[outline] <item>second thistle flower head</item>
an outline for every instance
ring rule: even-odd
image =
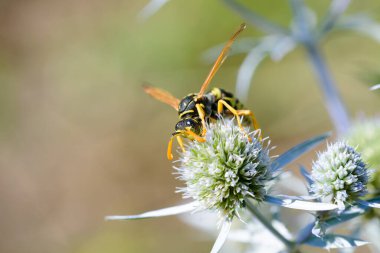
[[[262,201],[267,191],[267,182],[274,178],[270,168],[270,163],[269,150],[267,146],[263,146],[256,133],[247,134],[236,125],[233,120],[221,119],[214,123],[212,123],[208,126],[206,136],[206,142],[202,143],[194,141],[189,144],[186,151],[180,156],[179,178],[185,182],[186,186],[179,190],[187,198],[192,198],[198,202],[205,209],[217,210],[221,216],[230,219],[237,215],[238,209],[245,206],[245,198],[250,197],[258,201]]]
[[[371,180],[370,185],[371,190],[380,194],[380,118],[371,118],[373,119],[368,119],[355,123],[345,137],[350,144],[358,146],[358,150],[360,151],[362,155],[375,170]]]
[[[340,210],[345,209],[345,204],[350,202],[367,193],[367,185],[369,178],[369,171],[365,163],[362,159],[360,155],[355,149],[344,142],[336,142],[336,143],[329,145],[327,150],[319,155],[317,161],[314,162],[312,168],[312,178],[314,182],[311,186],[311,189],[314,195],[323,198],[331,198],[332,202],[337,204]]]

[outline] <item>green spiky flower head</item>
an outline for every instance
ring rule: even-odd
[[[319,154],[317,160],[313,163],[311,176],[313,181],[311,188],[312,191],[315,196],[323,198],[327,198],[333,203],[337,204],[340,210],[345,209],[346,204],[351,202],[364,195],[367,193],[367,186],[370,171],[368,169],[360,154],[351,146],[344,142],[337,142],[328,146],[327,150]]]
[[[369,119],[357,121],[351,128],[345,136],[344,136],[348,143],[354,146],[357,146],[358,151],[360,151],[363,157],[374,170],[372,177],[368,185],[369,191],[375,195],[373,196],[380,196],[380,118],[372,118],[374,119]],[[370,218],[376,217],[380,218],[380,209],[371,209],[365,217]]]
[[[345,137],[348,143],[354,146],[357,146],[357,148],[361,153],[363,157],[374,169],[374,173],[370,182],[369,186],[372,192],[377,192],[380,196],[380,118],[376,118],[374,119],[370,119],[359,122],[359,121],[355,124],[353,126]]]
[[[179,175],[179,179],[183,180],[186,186],[178,190],[183,193],[185,198],[191,198],[197,201],[205,209],[217,210],[221,216],[230,219],[238,215],[238,209],[244,207],[246,198],[250,197],[258,201],[262,201],[267,192],[267,182],[274,178],[270,168],[269,148],[259,140],[257,131],[249,134],[246,133],[247,129],[243,131],[234,123],[234,120],[220,119],[215,123],[211,123],[207,128],[206,141],[202,143],[194,141],[188,145],[186,152],[182,153],[179,161],[181,165],[177,168]]]

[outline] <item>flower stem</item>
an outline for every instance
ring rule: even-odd
[[[266,228],[282,242],[287,246],[287,248],[293,250],[290,252],[295,252],[293,251],[295,248],[295,243],[285,238],[279,231],[274,228],[270,221],[267,220],[258,210],[249,200],[246,201],[248,210],[263,224]]]
[[[302,45],[303,43],[313,67],[315,73],[317,77],[325,99],[325,105],[336,130],[339,134],[343,134],[348,130],[350,121],[345,107],[341,99],[338,91],[320,51],[319,47],[320,37],[315,32],[313,27],[307,19],[307,9],[303,0],[291,0],[290,2],[294,17],[295,25],[297,28],[293,35]],[[341,2],[342,6],[338,6],[340,9],[336,12],[343,11],[346,6]]]
[[[257,27],[261,30],[266,33],[272,33],[287,34],[289,33],[287,29],[283,27],[268,20],[262,16],[253,11],[248,9],[244,6],[234,0],[224,0],[224,3],[230,7],[233,10],[239,14],[249,23]]]
[[[319,49],[318,44],[311,42],[309,43],[305,43],[305,47],[308,54],[310,60],[313,66],[315,74],[319,80],[320,86],[324,95],[327,110],[332,121],[336,129],[339,134],[345,133],[348,129],[350,120],[348,114],[337,90],[334,82]]]

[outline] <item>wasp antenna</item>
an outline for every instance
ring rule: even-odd
[[[246,24],[242,23],[239,28],[233,35],[226,44],[219,55],[209,73],[207,77],[202,85],[200,90],[197,96],[198,98],[202,97],[211,81],[218,70],[223,63],[233,43],[241,32],[246,28]]]

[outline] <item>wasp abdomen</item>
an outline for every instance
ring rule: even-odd
[[[212,109],[212,113],[210,117],[217,118],[217,105],[219,100],[223,100],[227,103],[232,107],[237,110],[243,109],[243,106],[237,98],[235,98],[233,94],[223,89],[219,88],[213,88],[210,92],[205,95],[207,95],[213,97]],[[225,114],[230,114],[229,110],[225,108],[222,113]]]

